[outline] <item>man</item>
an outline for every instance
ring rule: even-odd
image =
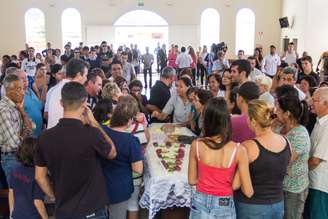
[[[294,87],[298,92],[298,96],[301,101],[305,99],[306,97],[306,96],[296,85],[296,69],[291,67],[286,67],[283,69],[282,80],[282,85],[289,85]]]
[[[18,70],[15,74],[21,79],[23,83],[24,95],[24,110],[33,123],[34,125],[33,129],[33,133],[32,133],[34,137],[38,137],[41,133],[43,123],[43,119],[42,114],[43,105],[41,101],[36,95],[32,89],[28,87],[28,80],[26,72],[22,71],[23,70]]]
[[[132,49],[132,63],[134,66],[136,74],[139,74],[140,72],[140,61],[139,56],[140,58],[140,52],[136,43],[134,46],[134,49]]]
[[[174,81],[176,74],[175,70],[171,67],[165,67],[162,72],[160,78],[160,80],[155,83],[150,92],[150,98],[148,102],[147,107],[148,111],[151,113],[154,111],[161,112],[170,98],[171,96],[170,89]],[[159,122],[158,120],[155,121]],[[154,118],[153,121],[154,123]]]
[[[98,96],[101,91],[102,87],[102,78],[98,75],[94,73],[89,73],[87,77],[87,81],[85,87],[88,94],[87,102],[88,106],[91,110],[94,108],[98,101]]]
[[[28,58],[26,58],[22,61],[21,68],[21,69],[27,73],[29,80],[30,85],[33,81],[33,77],[35,76],[36,71],[36,67],[39,62],[40,64],[40,60],[36,59],[35,55],[35,51],[33,47],[29,47],[28,50]]]
[[[69,82],[62,87],[61,96],[61,104],[64,109],[64,113],[63,117],[56,126],[43,132],[39,139],[35,156],[35,178],[43,191],[53,200],[55,200],[55,214],[57,219],[74,218],[87,218],[91,219],[96,218],[104,219],[108,217],[106,214],[105,207],[108,202],[104,177],[100,163],[99,156],[106,159],[113,159],[116,155],[116,149],[109,137],[105,134],[98,123],[94,118],[91,111],[87,106],[87,93],[84,87],[80,83],[74,82]],[[48,179],[48,172],[50,173],[52,182]]]
[[[181,53],[177,56],[176,63],[178,67],[179,71],[179,73],[184,69],[186,68],[190,68],[193,61],[192,58],[187,52],[185,47],[181,47]]]
[[[30,120],[24,110],[24,85],[22,80],[15,74],[5,76],[3,83],[6,95],[0,100],[0,138],[1,160],[1,164],[6,176],[7,182],[10,183],[10,176],[14,166],[17,164],[16,155],[17,150],[21,142],[22,138],[29,134],[32,129],[32,124]]]
[[[48,52],[50,52],[51,50],[52,54],[55,54],[56,50],[55,52],[55,49],[52,49],[52,46],[50,42],[47,42],[47,48],[44,50],[42,52],[43,57],[47,57],[48,56]]]
[[[136,78],[135,70],[132,64],[128,62],[128,54],[125,52],[123,52],[122,55],[123,74],[123,76],[127,81],[128,84],[130,84],[130,82]]]
[[[149,53],[149,47],[146,47],[146,52],[142,57],[142,62],[144,65],[143,73],[144,75],[144,80],[145,88],[147,88],[147,72],[149,75],[149,86],[151,89],[152,83],[152,65],[154,61],[154,59],[153,55]]]
[[[159,70],[160,65],[159,52],[161,48],[160,45],[160,41],[159,43],[158,41],[157,46],[154,51],[154,53],[156,57],[157,68],[157,72],[160,73],[160,68]]]
[[[111,77],[109,79],[113,81],[115,81],[115,79],[119,76],[123,77],[123,66],[121,62],[116,60],[114,60],[111,65]]]
[[[69,60],[74,57],[74,52],[71,48],[71,46],[68,42],[64,47],[64,56],[65,54],[68,58],[68,60]]]
[[[218,57],[218,59],[213,62],[212,72],[214,71],[218,71],[222,74],[224,70],[229,68],[230,67],[229,62],[226,58],[225,60],[225,55],[224,51],[218,51],[217,55]]]
[[[263,74],[260,70],[256,68],[256,58],[253,56],[249,56],[248,59],[249,62],[251,67],[251,71],[249,76],[248,79],[255,82],[255,79],[258,77],[262,76]]]
[[[294,48],[294,44],[295,43],[291,42],[288,44],[288,48],[287,50],[282,57],[282,61],[283,60],[290,66],[292,64],[297,63],[298,55],[295,50]]]
[[[161,49],[158,51],[158,55],[160,67],[160,73],[167,65],[167,61],[166,46],[167,45],[163,44]]]
[[[273,45],[271,45],[270,48],[270,54],[266,55],[263,60],[262,68],[262,72],[263,72],[268,76],[271,78],[273,78],[277,72],[277,69],[281,62],[280,58],[278,54],[276,54],[276,47]]]
[[[78,83],[83,84],[86,82],[87,78],[88,67],[87,63],[81,60],[77,59],[72,59],[67,63],[66,68],[66,78],[56,85],[51,92],[46,100],[46,105],[48,105],[48,124],[47,129],[54,127],[58,122],[61,117],[62,119],[63,113],[63,108],[60,104],[61,95],[61,91],[63,87],[67,82],[71,81],[80,82]]]
[[[94,69],[95,68],[100,68],[101,66],[101,60],[97,55],[96,49],[94,48],[92,48],[90,52],[90,56],[89,54],[87,61],[88,62],[90,66],[90,70]]]
[[[238,55],[238,60],[246,60],[246,58],[244,50],[239,50],[238,53],[237,57]]]
[[[81,60],[82,58],[82,60],[87,62],[89,58],[89,47],[88,46],[84,46],[82,49]]]
[[[317,219],[328,218],[328,151],[327,143],[328,141],[328,88],[320,88],[316,90],[313,96],[313,109],[317,116],[317,121],[311,135],[311,143],[312,145],[310,153],[309,166],[309,177],[310,181],[308,198],[306,204],[306,210],[305,210],[307,218],[313,219]]]
[[[255,136],[254,132],[250,130],[247,120],[248,120],[248,104],[251,100],[258,99],[260,94],[260,92],[259,88],[256,84],[255,82],[247,81],[240,86],[238,90],[237,99],[237,105],[241,112],[241,115],[237,115],[232,117],[231,119],[232,131],[232,139],[233,141],[241,143],[247,140],[253,139]]]
[[[231,65],[231,75],[232,81],[238,83],[239,85],[239,86],[248,81],[248,78],[250,74],[251,68],[251,67],[250,63],[246,60],[235,60]]]
[[[302,58],[301,59],[301,60],[303,72],[300,72],[297,76],[297,83],[301,83],[300,82],[305,75],[309,75],[313,77],[315,79],[316,83],[316,87],[319,86],[320,82],[320,76],[313,71],[313,66],[312,57],[310,56],[306,56]]]

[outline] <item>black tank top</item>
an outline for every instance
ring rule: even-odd
[[[283,200],[283,191],[282,186],[284,177],[287,173],[287,167],[289,163],[291,157],[291,153],[288,141],[286,139],[286,146],[281,152],[277,153],[268,150],[260,144],[259,140],[253,139],[253,140],[257,145],[259,149],[259,154],[256,160],[249,164],[250,174],[254,191],[254,195],[250,198],[247,198],[240,190],[235,193],[235,197],[237,201],[245,203],[254,204],[272,204],[277,203]]]

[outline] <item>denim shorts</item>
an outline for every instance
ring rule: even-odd
[[[228,219],[235,219],[236,215],[234,201],[232,196],[213,196],[198,192],[193,193],[190,216],[190,219],[217,219],[221,218]]]
[[[283,219],[284,215],[284,201],[283,201],[276,203],[267,205],[255,204],[249,204],[240,202],[236,202],[236,206],[237,216],[238,219]]]
[[[2,154],[1,157],[1,163],[3,170],[5,174],[8,185],[9,185],[11,175],[14,168],[16,166],[20,163],[18,162],[15,154],[8,154],[6,155]]]

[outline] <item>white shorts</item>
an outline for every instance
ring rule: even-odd
[[[134,191],[131,196],[129,200],[128,201],[128,211],[139,211],[139,196],[141,185],[142,178],[140,178],[135,180],[134,181]]]

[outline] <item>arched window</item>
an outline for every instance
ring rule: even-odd
[[[219,43],[220,41],[220,16],[216,9],[211,8],[207,8],[209,9],[204,10],[201,15],[201,45],[207,45],[208,49],[214,43]]]
[[[71,42],[72,44],[72,48],[77,47],[79,46],[79,42],[83,41],[82,40],[81,25],[81,18],[80,14],[78,10],[73,8],[68,8],[63,11],[62,16],[62,37],[63,45],[67,44],[67,42]]]
[[[26,43],[30,46],[34,47],[37,52],[39,52],[46,48],[45,21],[45,17],[43,12],[39,9],[35,8],[30,8],[32,9],[27,10],[25,14],[25,23]]]
[[[249,54],[253,54],[254,50],[255,38],[255,16],[254,12],[250,9],[246,8],[243,8],[238,11],[236,18],[236,55],[238,52],[238,50],[244,50],[246,54],[251,55]]]

